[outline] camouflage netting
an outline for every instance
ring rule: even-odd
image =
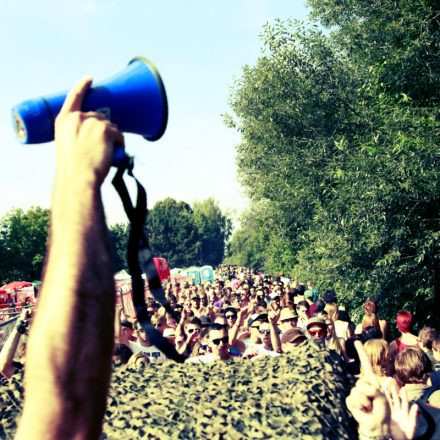
[[[103,439],[133,439],[140,438],[163,439],[315,439],[343,439],[356,438],[344,403],[348,388],[347,380],[340,366],[326,352],[322,352],[312,343],[299,348],[294,354],[250,360],[239,359],[225,363],[218,362],[211,364],[175,364],[170,362],[159,366],[148,366],[137,371],[122,367],[114,373],[104,427]],[[8,384],[1,387],[0,402],[0,438],[12,438],[16,427],[16,419],[20,413],[22,392],[21,375],[17,375]]]

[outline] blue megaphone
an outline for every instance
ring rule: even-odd
[[[120,131],[139,134],[148,140],[153,141],[158,140],[163,134],[166,128],[168,117],[168,109],[165,89],[161,78],[155,66],[148,60],[142,57],[134,57],[123,71],[102,82],[98,83],[90,89],[85,96],[82,107],[82,111],[96,111],[105,115],[109,120],[117,125]],[[54,122],[66,98],[67,92],[41,97],[24,101],[13,107],[12,111],[13,123],[18,140],[24,144],[31,144],[48,142],[54,140]],[[118,166],[128,159],[123,149],[115,147],[113,165]]]

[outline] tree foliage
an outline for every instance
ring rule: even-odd
[[[170,197],[156,203],[154,207],[150,210],[147,220],[147,227],[150,239],[150,243],[154,254],[167,259],[172,267],[187,267],[201,262],[201,244],[199,240],[198,230],[193,217],[193,212],[189,204],[182,201],[178,202]]]
[[[114,267],[114,271],[117,272],[123,269],[128,267],[127,260],[128,229],[129,231],[128,224],[118,223],[109,227],[109,237]]]
[[[0,220],[0,279],[2,283],[18,280],[32,281],[40,278],[43,266],[45,253],[50,213],[49,210],[38,207],[34,207],[25,212],[21,209],[13,209]]]
[[[197,229],[201,244],[201,263],[206,265],[217,266],[223,261],[225,250],[225,244],[229,238],[231,231],[231,222],[222,212],[218,204],[211,197],[199,202],[194,202],[193,207],[193,218]]]
[[[440,305],[439,229],[440,207],[439,193],[440,169],[438,93],[439,89],[439,59],[438,6],[436,2],[421,1],[411,2],[366,2],[354,0],[310,1],[314,17],[332,28],[330,34],[323,34],[316,26],[306,29],[298,22],[278,22],[264,29],[265,51],[254,67],[245,66],[241,79],[235,84],[230,104],[237,118],[228,117],[229,124],[241,132],[242,137],[237,156],[239,173],[251,199],[252,223],[260,225],[247,237],[234,237],[231,244],[232,259],[244,254],[257,242],[261,253],[253,259],[263,262],[265,271],[281,270],[303,279],[312,277],[323,286],[337,287],[344,302],[357,307],[368,296],[378,296],[386,311],[394,314],[397,308],[409,307],[425,320],[435,320],[432,305]],[[241,234],[249,230],[246,220]]]

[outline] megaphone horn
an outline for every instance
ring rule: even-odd
[[[163,134],[167,126],[168,112],[166,93],[162,80],[156,68],[148,59],[141,57],[134,57],[123,71],[95,85],[89,89],[85,96],[82,107],[82,111],[97,111],[105,115],[109,120],[117,125],[120,131],[138,134],[151,141],[158,140]],[[13,107],[12,112],[13,122],[17,138],[22,144],[32,144],[48,142],[54,140],[54,122],[65,100],[67,92],[26,100]]]

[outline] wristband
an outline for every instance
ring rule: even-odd
[[[27,329],[27,326],[25,321],[21,320],[15,327],[18,333],[19,332],[21,334],[25,334]]]

